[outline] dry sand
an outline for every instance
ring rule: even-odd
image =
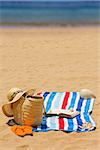
[[[34,150],[32,149],[41,150],[79,150],[99,150],[100,148],[100,111],[100,95],[99,91],[100,87],[100,53],[99,36],[100,28],[92,27],[84,27],[86,28],[79,27],[67,28],[1,28],[0,31],[0,150]],[[39,91],[78,91],[83,88],[88,88],[94,91],[97,97],[95,102],[94,109],[92,116],[95,121],[97,125],[97,129],[95,131],[87,133],[70,133],[70,134],[58,131],[52,131],[44,133],[34,133],[33,137],[28,136],[23,138],[18,137],[11,132],[10,127],[6,123],[8,118],[4,116],[1,110],[1,105],[7,101],[6,96],[7,91],[11,88],[16,86],[24,89],[35,88]]]

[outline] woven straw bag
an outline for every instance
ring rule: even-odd
[[[12,108],[13,106],[13,113],[14,119],[16,123],[22,125],[26,125],[37,126],[41,124],[43,113],[43,98],[37,95],[36,96],[28,97],[21,97],[17,102],[13,103]]]

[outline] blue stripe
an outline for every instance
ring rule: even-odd
[[[82,104],[83,102],[83,98],[80,97],[77,108],[76,110],[79,111],[81,111]]]
[[[76,117],[78,125],[82,126],[83,123],[81,118],[80,115],[77,115]]]
[[[68,119],[68,131],[73,131],[74,124],[73,123],[73,119]]]
[[[72,99],[71,98],[71,103],[68,109],[73,108],[74,108],[75,102],[77,96],[77,92],[73,92]]]
[[[48,100],[46,107],[46,112],[48,112],[51,107],[52,103],[53,100],[55,95],[56,95],[57,92],[52,92]]]
[[[44,100],[45,100],[47,96],[50,92],[46,92],[43,94]]]
[[[90,105],[91,99],[88,98],[86,104],[84,112],[87,113],[89,112]]]
[[[84,114],[84,118],[86,121],[87,122],[91,123],[91,121],[89,115],[90,114],[85,114],[84,112],[83,116]]]

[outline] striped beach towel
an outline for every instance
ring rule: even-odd
[[[74,132],[72,131],[81,132],[91,131],[94,130],[96,127],[95,122],[93,120],[90,115],[92,113],[93,107],[93,106],[95,99],[93,98],[84,99],[81,97],[80,96],[79,92],[42,92],[41,94],[44,98],[44,106],[47,113],[52,109],[62,109],[67,110],[71,108],[80,112],[80,115],[77,115],[76,117],[69,119],[71,118],[58,117],[60,116],[45,117],[45,116],[43,117],[41,125],[37,127],[38,128],[33,127],[33,132],[35,131],[46,132],[44,131],[55,130],[60,130],[68,132]],[[90,123],[92,125],[91,129],[81,128],[81,126],[85,123]]]

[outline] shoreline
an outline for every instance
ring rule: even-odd
[[[22,27],[20,28],[25,27],[30,27],[30,28],[34,27],[32,28],[37,27],[44,27],[42,28],[47,27],[58,27],[62,28],[71,27],[94,27],[92,26],[96,27],[94,26],[99,27],[100,27],[100,21],[99,20],[94,22],[90,21],[90,22],[85,21],[81,22],[80,20],[80,22],[76,21],[75,23],[75,21],[65,22],[55,22],[57,21],[53,22],[44,22],[46,21],[42,22],[5,22],[1,21],[0,24],[0,28],[3,27],[1,28],[6,27]]]
[[[7,28],[9,29],[13,28],[11,29],[16,28],[20,28],[18,29],[22,28],[20,29],[27,28],[32,28],[30,29],[34,28],[32,29],[37,28],[44,28],[42,29],[47,28],[62,28],[60,29],[66,28],[64,29],[69,28],[100,28],[100,24],[84,25],[79,25],[81,24],[77,25],[9,25],[5,24],[7,25],[0,25],[0,29],[1,29],[5,28],[3,29]]]

